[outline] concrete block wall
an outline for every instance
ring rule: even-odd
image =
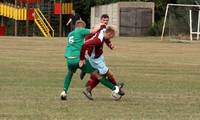
[[[153,2],[117,2],[119,3],[115,3],[106,5],[96,6],[91,8],[91,28],[93,27],[100,22],[100,18],[102,14],[108,14],[110,18],[109,25],[110,25],[114,26],[117,32],[116,36],[119,36],[120,24],[120,8],[126,7],[127,9],[127,7],[138,8],[151,8],[152,10],[153,15],[152,16],[152,25],[154,22],[154,8],[155,6]]]

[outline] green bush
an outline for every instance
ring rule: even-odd
[[[149,34],[152,36],[160,36],[162,32],[163,22],[162,20],[159,21],[154,23],[154,24],[149,30]]]

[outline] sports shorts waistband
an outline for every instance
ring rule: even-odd
[[[71,57],[66,57],[64,58],[71,59],[80,58],[77,56],[69,56]]]

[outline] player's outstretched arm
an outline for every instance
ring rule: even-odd
[[[71,23],[72,19],[70,18],[66,25],[67,26]]]
[[[111,41],[110,40],[105,40],[106,45],[112,50],[116,47],[111,43]]]
[[[90,34],[89,34],[85,37],[85,41],[89,40],[93,37],[94,37],[96,33],[97,33],[104,28],[106,28],[106,25],[102,23],[100,25],[96,25],[95,27],[91,29]]]
[[[103,29],[106,28],[106,24],[104,23],[99,23],[101,24],[97,25],[92,29],[91,28],[91,33],[95,33],[98,32]]]

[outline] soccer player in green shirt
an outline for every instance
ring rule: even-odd
[[[92,32],[96,32],[101,28],[97,29],[93,29],[93,31],[90,31],[90,29],[83,28],[85,27],[85,22],[81,20],[78,20],[76,23],[76,29],[69,33],[67,41],[67,45],[65,49],[65,53],[64,55],[66,59],[67,67],[68,70],[65,77],[64,82],[64,89],[62,93],[61,94],[61,98],[62,100],[66,100],[67,99],[67,95],[70,83],[73,75],[79,67],[80,55],[81,48],[84,42],[84,37],[90,33]],[[114,85],[108,80],[104,77],[99,77],[100,82],[104,85],[109,88],[113,91],[117,93],[118,93],[120,88],[119,87]],[[95,69],[90,65],[89,61],[86,60],[84,66],[80,69],[86,73],[92,73],[96,74]],[[98,75],[97,76],[98,78]]]

